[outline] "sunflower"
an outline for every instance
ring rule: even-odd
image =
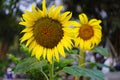
[[[78,47],[79,46],[81,50],[91,50],[94,46],[99,44],[101,40],[102,34],[101,29],[102,29],[100,25],[101,21],[102,20],[99,20],[95,19],[95,18],[88,21],[88,16],[87,18],[86,14],[83,13],[79,15],[79,18],[81,23],[77,23],[75,24],[76,26],[75,30],[76,34],[74,35],[76,35],[75,42],[75,46]]]
[[[31,55],[36,57],[39,61],[40,60],[42,56],[43,59],[47,59],[51,64],[54,56],[57,61],[61,60],[59,58],[60,54],[61,55],[64,57],[66,56],[64,50],[65,47],[67,50],[71,49],[73,44],[72,43],[70,34],[71,30],[69,27],[71,24],[72,26],[72,21],[69,21],[72,15],[72,13],[68,11],[61,14],[60,11],[62,10],[63,6],[54,7],[56,6],[54,5],[52,5],[49,10],[47,10],[46,5],[46,0],[43,0],[42,3],[42,10],[41,10],[37,8],[36,9],[34,5],[32,5],[32,12],[26,11],[25,12],[22,16],[21,22],[19,24],[26,26],[24,30],[22,30],[22,34],[23,32],[24,34],[20,40],[21,43],[26,42],[26,44],[25,44],[29,49],[32,53]]]

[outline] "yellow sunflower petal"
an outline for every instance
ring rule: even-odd
[[[73,26],[75,22],[71,21],[66,21],[68,22],[65,22],[62,26],[66,27]]]
[[[51,50],[52,49],[47,49],[47,58],[51,65],[52,63],[52,58],[53,58],[52,54],[53,54]]]
[[[32,56],[36,55],[37,48],[39,48],[39,45],[38,45],[34,47],[31,55]]]
[[[26,46],[28,46],[34,39],[34,37],[32,37],[28,40],[27,41]]]
[[[77,38],[79,34],[79,28],[74,28],[73,31],[74,38]]]
[[[95,24],[93,23],[100,24],[101,22],[101,20],[93,19],[92,18],[89,22],[89,24],[93,24],[91,23]]]
[[[86,41],[84,41],[84,50],[88,50],[89,46],[88,42]]]
[[[83,39],[80,39],[80,46],[79,44],[80,48],[80,49],[84,50],[84,43]]]
[[[41,54],[42,56],[43,48],[44,47],[38,46],[36,50],[36,54],[35,55],[38,61],[39,59],[40,61]]]
[[[25,12],[26,16],[31,16],[32,18],[32,20],[33,18],[35,22],[37,20],[33,13],[26,10]]]
[[[21,39],[20,38],[21,42],[20,40],[21,43],[25,41],[26,40],[30,39],[33,35],[33,33],[29,32],[30,33],[25,33]]]
[[[23,25],[29,27],[34,25],[34,23],[29,23],[25,22],[21,22],[18,24]]]
[[[89,41],[85,41],[85,44],[84,42],[86,50],[91,50],[92,49],[91,42]]]
[[[29,16],[29,15],[24,14],[21,16],[25,19],[22,21],[26,20],[24,21],[29,21],[30,22],[34,21],[34,19],[30,17]]]
[[[65,41],[67,40],[63,39],[61,41],[62,46],[63,44],[64,46],[67,50],[69,50],[69,46],[68,48],[69,43]]]
[[[74,25],[76,27],[80,27],[81,25],[81,24],[75,21],[70,21],[72,25]]]
[[[91,24],[89,25],[94,27],[93,28],[101,30],[103,28],[99,25],[91,25]]]
[[[49,10],[48,15],[49,17],[53,17],[53,11],[55,7],[55,5],[52,5],[50,9]]]
[[[57,61],[59,62],[60,58],[59,60],[59,54],[57,48],[55,46],[54,50],[55,50],[54,54]]]
[[[70,14],[70,12],[68,11],[66,12],[64,12],[64,13],[60,15],[59,20],[62,21],[66,18],[66,16]]]
[[[29,47],[29,51],[31,51],[36,45],[36,41],[32,41]]]
[[[64,39],[66,40],[66,44],[70,50],[72,48],[73,44],[71,41],[70,39],[69,41],[69,38]]]
[[[98,39],[95,37],[93,38],[96,45],[98,45],[100,41],[100,39]]]
[[[36,16],[36,20],[37,19],[41,18],[43,14],[41,14],[43,13],[39,14],[34,5],[33,3],[32,5],[32,9],[34,16],[35,18]]]
[[[59,45],[57,47],[58,50],[63,57],[66,57],[64,50],[64,49],[61,43],[59,43]]]
[[[54,13],[53,18],[56,19],[59,17],[61,9],[63,8],[63,6],[59,6],[55,9]]]
[[[64,32],[64,36],[65,34],[67,37],[68,38],[68,35],[70,40],[71,38],[74,39],[75,37],[74,31],[73,30],[75,29],[69,28],[63,28]]]
[[[98,36],[100,35],[95,35],[95,37],[99,43],[100,39],[101,41],[101,37]]]
[[[62,25],[63,24],[69,20],[72,16],[72,13],[70,13],[70,14],[66,16],[66,18],[62,21]]]
[[[46,0],[43,0],[42,4],[42,8],[44,15],[45,17],[47,13],[46,3]]]
[[[101,22],[101,20],[93,19],[91,19],[88,24],[94,27],[94,28],[102,30],[101,29],[103,28],[99,25]]]
[[[42,10],[41,12],[41,10],[37,8],[38,14],[39,15],[42,17],[44,17],[44,14]]]
[[[32,31],[33,28],[25,28],[25,29],[21,31],[21,33],[28,32]]]
[[[35,12],[36,12],[35,6],[36,5],[32,4],[32,11]]]
[[[87,24],[88,22],[88,16],[87,18],[86,14],[83,13],[79,15],[79,17],[81,24]]]
[[[99,38],[100,37],[101,39],[102,33],[101,35],[101,30],[97,29],[94,29],[94,33],[96,36],[97,34]]]
[[[75,47],[78,47],[80,43],[79,44],[80,40],[81,39],[77,38],[75,40]]]

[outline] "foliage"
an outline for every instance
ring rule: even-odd
[[[14,70],[15,73],[20,73],[29,71],[33,69],[38,69],[38,71],[41,67],[46,65],[47,63],[48,62],[44,60],[40,61],[39,61],[32,57],[28,58],[26,58],[22,60],[21,59],[21,63],[20,61],[19,63]]]
[[[6,66],[9,64],[8,61],[0,61],[0,76],[2,76],[5,72]]]
[[[65,52],[71,54],[77,54],[78,53],[78,49],[74,48],[70,50],[69,51],[65,49]]]
[[[94,53],[98,53],[106,57],[108,57],[108,51],[104,48],[100,47],[96,47],[92,50]]]
[[[60,70],[64,68],[66,66],[71,64],[74,60],[75,59],[66,59],[62,60],[60,62],[56,62],[55,64],[56,70]]]
[[[105,67],[109,69],[111,70],[109,71],[116,71],[114,67],[105,65],[105,64],[98,63],[92,62],[88,62],[89,65],[93,67],[101,67],[99,68]]]
[[[7,55],[9,59],[11,59],[15,64],[19,63],[20,60],[21,59],[16,57],[12,54],[8,53]]]
[[[21,51],[29,56],[31,56],[31,52],[29,50],[24,44],[20,44],[20,47]]]
[[[71,74],[75,76],[82,76],[89,77],[93,78],[97,80],[104,80],[103,77],[104,79],[104,74],[100,71],[99,70],[91,69],[81,68],[77,66],[73,66],[71,67],[65,67],[63,70],[67,73]]]
[[[26,73],[27,77],[28,75],[30,79],[31,78],[32,79],[32,78],[36,79],[37,77],[37,79],[41,78],[42,75],[44,77],[42,78],[46,78],[44,76],[44,74],[42,74],[42,70],[43,71],[47,74],[49,74],[49,70],[47,69],[49,69],[49,65],[47,61],[45,60],[43,60],[39,61],[35,59],[37,58],[31,57],[30,58],[26,58],[22,60],[20,60],[20,61],[14,69],[15,74],[16,73],[20,73],[18,74],[22,73]],[[59,62],[55,62],[55,72],[57,77],[59,74],[57,72],[61,71],[64,67],[70,64],[71,64],[71,62],[75,61],[72,59],[67,60],[66,58],[66,60],[62,60]],[[38,74],[39,72],[39,76],[37,76]],[[31,77],[29,76],[31,75]]]

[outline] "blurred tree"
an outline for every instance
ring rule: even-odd
[[[6,54],[10,45],[13,43],[14,39],[15,36],[18,35],[19,31],[20,33],[20,28],[18,26],[18,14],[19,14],[21,13],[17,5],[17,2],[18,4],[19,0],[0,0],[0,37],[1,43],[0,56],[0,60],[4,60],[6,56]]]

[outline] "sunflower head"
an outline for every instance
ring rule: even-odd
[[[26,28],[21,32],[24,33],[24,34],[21,39],[20,38],[21,43],[25,41],[26,41],[26,46],[28,46],[30,51],[32,51],[32,53],[31,55],[36,57],[39,61],[42,56],[45,60],[46,59],[51,63],[52,63],[52,59],[54,56],[56,60],[59,61],[59,54],[61,54],[64,58],[65,56],[64,48],[68,49],[68,50],[72,48],[71,36],[68,34],[72,31],[71,30],[69,27],[72,23],[72,22],[68,20],[70,19],[72,15],[73,14],[69,12],[65,12],[61,14],[60,13],[61,9],[62,11],[63,6],[54,7],[56,6],[54,5],[52,5],[49,10],[47,10],[46,5],[46,1],[44,0],[42,2],[42,10],[39,9],[34,7],[34,5],[32,5],[32,12],[26,11],[25,12],[22,16],[23,17],[21,22],[19,24],[26,26]]]
[[[94,19],[88,20],[88,16],[87,18],[86,14],[83,13],[79,15],[80,23],[76,23],[76,29],[75,30],[76,34],[74,35],[76,35],[75,42],[75,46],[78,47],[79,45],[80,49],[85,50],[91,50],[94,46],[99,44],[101,40],[102,34],[101,29],[102,29],[100,25],[101,21],[101,20]]]

